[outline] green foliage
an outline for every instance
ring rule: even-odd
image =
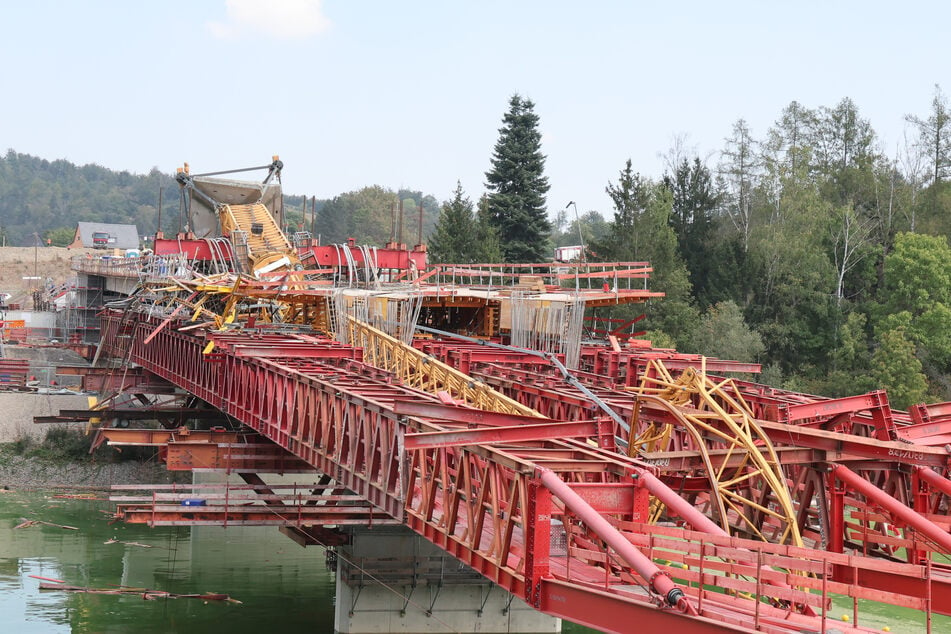
[[[60,228],[51,229],[46,231],[43,236],[44,241],[49,240],[52,246],[64,247],[69,245],[73,240],[76,231],[76,227],[58,227]]]
[[[763,336],[769,357],[781,363],[786,372],[805,365],[825,365],[827,352],[833,347],[835,273],[821,237],[829,235],[831,208],[809,184],[791,178],[780,181],[784,188],[772,206],[763,210],[769,221],[755,227],[750,244],[750,269],[753,277],[752,296],[747,313],[748,319]]]
[[[64,160],[50,161],[8,150],[0,159],[0,217],[8,245],[33,246],[33,232],[41,234],[66,227],[74,232],[77,221],[86,221],[136,225],[141,235],[150,235],[157,229],[159,189],[164,189],[162,220],[164,231],[174,230],[178,225],[179,189],[173,178],[154,169],[148,175],[135,175],[125,171],[118,172],[95,165],[77,166]]]
[[[5,446],[14,454],[56,462],[80,461],[89,459],[89,451],[91,439],[80,430],[61,427],[56,427],[48,430],[43,440],[39,441],[29,436],[22,436]]]
[[[666,293],[663,300],[650,302],[645,310],[650,328],[662,331],[673,337],[681,349],[689,347],[699,315],[693,303],[688,272],[678,253],[677,237],[670,223],[673,206],[673,194],[669,188],[633,173],[632,162],[628,159],[616,185],[609,183],[606,190],[614,203],[614,220],[606,237],[601,240],[593,240],[590,250],[593,256],[599,261],[628,262],[647,261],[653,266],[650,289]],[[613,312],[614,317],[632,317],[626,309]]]
[[[395,229],[398,225],[397,213],[399,205],[399,199],[396,193],[380,186],[376,185],[339,195],[327,202],[318,212],[318,230],[323,244],[343,244],[349,237],[360,238],[360,242],[381,246],[387,242],[391,236],[395,236]],[[406,233],[406,210],[404,204],[404,236]]]
[[[920,362],[915,355],[915,346],[907,337],[905,332],[901,328],[882,332],[877,341],[878,346],[873,355],[871,363],[871,377],[876,385],[887,390],[890,402],[894,407],[905,409],[914,404],[924,402],[927,396],[928,384]]]
[[[745,323],[741,309],[733,301],[725,301],[710,307],[701,318],[694,340],[694,349],[704,355],[747,362],[756,362],[765,350],[762,337]]]
[[[947,98],[943,93],[940,86],[936,84],[931,106],[931,113],[925,118],[914,115],[907,115],[906,120],[914,125],[917,133],[916,145],[921,154],[928,159],[931,184],[928,197],[932,213],[937,213],[939,206],[940,183],[946,178],[951,170],[951,111]]]
[[[882,310],[886,314],[904,310],[918,316],[927,310],[935,303],[951,304],[951,249],[945,236],[932,236],[904,232],[896,237],[894,249],[885,259],[882,295]]]
[[[951,372],[951,309],[948,305],[938,302],[922,313],[911,328],[910,333],[918,346],[917,350],[918,356],[930,371],[929,374],[941,375]]]
[[[501,240],[492,219],[488,204],[487,196],[483,196],[480,200],[476,214],[476,238],[477,246],[475,258],[479,263],[494,263],[503,261],[503,254],[501,246]]]
[[[713,261],[710,257],[710,251],[714,248],[713,237],[716,226],[716,213],[720,204],[720,196],[714,187],[711,172],[695,157],[692,163],[684,159],[673,174],[665,174],[663,184],[670,190],[672,197],[671,225],[677,237],[678,251],[687,268],[695,297],[703,304],[708,303],[710,295],[717,295],[710,287],[711,267]]]
[[[509,101],[509,111],[503,116],[503,125],[491,159],[492,169],[486,173],[489,217],[498,234],[505,262],[538,262],[546,260],[549,253],[548,240],[552,230],[546,214],[546,196],[550,185],[544,174],[545,157],[541,152],[541,135],[538,129],[539,118],[534,112],[534,103],[515,94]]]
[[[600,213],[594,210],[589,211],[575,219],[567,220],[567,213],[564,209],[559,214],[560,221],[556,221],[556,230],[553,236],[554,247],[560,247],[584,244],[587,249],[594,242],[603,241],[610,231],[610,225]]]
[[[870,357],[867,333],[867,316],[861,313],[854,312],[847,315],[845,321],[840,327],[837,345],[832,356],[834,368],[842,371],[855,373],[868,371]]]
[[[643,338],[651,342],[652,347],[657,348],[677,349],[677,343],[673,337],[661,330],[652,329],[645,332]]]
[[[647,224],[645,217],[652,194],[653,185],[648,179],[642,178],[640,174],[633,171],[632,163],[629,158],[620,173],[617,185],[609,183],[605,189],[614,204],[614,214],[609,233],[603,240],[592,240],[590,248],[595,258],[601,261],[641,261],[646,259],[645,250],[647,241],[642,238],[641,227]]]
[[[478,240],[476,235],[477,222],[471,200],[465,195],[460,181],[457,186],[452,199],[444,203],[437,224],[429,242],[429,253],[432,261],[438,263],[477,263]]]

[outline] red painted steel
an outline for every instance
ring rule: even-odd
[[[677,586],[667,574],[636,548],[613,526],[605,519],[599,511],[588,504],[568,485],[551,471],[546,469],[538,469],[541,482],[599,536],[639,573],[642,578],[647,579],[651,589],[664,598],[667,604],[685,613],[696,614],[695,608],[688,603],[682,589]]]
[[[868,500],[884,508],[895,517],[904,522],[935,542],[947,553],[951,553],[951,536],[948,532],[901,503],[843,465],[836,465],[831,468],[831,472],[836,478],[864,496]]]
[[[643,537],[649,491],[709,539],[723,539],[723,531],[695,507],[706,494],[702,488],[678,495],[664,481],[687,483],[682,473],[655,477],[647,463],[604,451],[605,424],[592,419],[595,408],[589,397],[548,373],[536,357],[530,364],[520,354],[489,358],[443,347],[446,356],[468,364],[475,374],[556,419],[543,431],[536,420],[475,411],[439,403],[437,397],[397,384],[391,374],[363,365],[358,351],[319,338],[275,333],[253,337],[246,333],[211,333],[207,337],[178,331],[174,324],[156,333],[161,322],[141,315],[136,322],[124,322],[119,312],[103,315],[104,353],[130,359],[245,424],[376,507],[378,512],[411,528],[536,608],[612,632],[636,618],[680,631],[799,631],[806,624],[818,631],[818,622],[790,611],[662,581],[662,570],[635,546]],[[873,509],[858,507],[858,517],[844,512],[863,502],[849,491],[870,486],[882,464],[928,464],[945,471],[948,459],[936,450],[808,427],[763,423],[773,437],[798,452],[811,441],[825,461],[850,460],[860,470],[850,488],[831,487],[827,510],[830,548],[844,550],[846,531],[869,530]],[[789,467],[805,523],[813,520],[812,496],[825,489],[813,483],[823,465],[806,465],[801,458]],[[817,600],[804,600],[799,589],[778,583],[778,577],[754,561],[755,584],[739,580],[724,581],[743,593],[759,594],[760,583],[777,597],[798,597],[806,608]],[[833,416],[851,416],[857,429],[890,429],[887,401],[858,402]],[[632,394],[611,388],[613,378],[579,373],[585,381],[604,381],[593,391],[631,419],[635,400]],[[671,610],[656,610],[655,597],[630,592],[632,585],[645,584],[666,596],[682,587],[684,595],[675,602],[700,616],[687,618]],[[905,493],[911,479],[888,475],[874,497],[885,506]],[[748,386],[740,389],[759,396],[758,405],[808,404],[807,398],[786,394],[775,396]],[[640,408],[644,419],[673,424],[668,415],[648,405]],[[934,511],[935,497],[930,488],[923,488],[914,507],[923,504]],[[567,545],[565,555],[551,551],[555,535],[563,532]],[[683,571],[683,578],[710,585],[702,571]],[[730,537],[737,548],[754,549],[756,542]],[[915,476],[921,487],[935,487],[927,475]],[[883,571],[876,584],[886,584],[894,573]],[[208,341],[215,342],[215,353],[201,354]]]

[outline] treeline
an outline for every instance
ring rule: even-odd
[[[647,308],[654,337],[684,350],[768,363],[767,381],[801,391],[839,396],[885,387],[896,406],[951,398],[951,251],[947,238],[951,225],[951,188],[946,180],[951,163],[951,116],[944,96],[938,88],[928,114],[907,116],[909,137],[901,148],[884,151],[873,128],[850,99],[812,110],[794,102],[783,110],[773,126],[759,137],[740,119],[710,164],[677,148],[669,153],[668,169],[658,181],[637,174],[629,161],[606,189],[614,204],[613,218],[604,226],[591,226],[590,256],[607,260],[649,260],[655,268],[653,287],[667,292],[668,298]]]
[[[173,178],[153,168],[148,175],[135,175],[125,171],[118,172],[95,165],[78,166],[65,160],[50,161],[17,152],[11,149],[0,160],[0,235],[8,246],[33,246],[38,237],[44,244],[47,238],[62,246],[72,239],[78,221],[101,222],[138,225],[140,234],[153,233],[157,227],[159,187],[164,187],[166,197],[163,203],[163,224],[167,229],[177,225],[178,213],[178,188]]]
[[[920,401],[951,400],[951,253],[947,239],[951,226],[951,115],[945,95],[937,86],[929,112],[907,115],[907,140],[898,148],[884,149],[873,127],[848,97],[832,107],[807,108],[794,101],[788,105],[769,129],[757,136],[741,118],[734,124],[723,145],[706,161],[680,144],[667,152],[667,168],[659,180],[643,175],[628,161],[605,188],[614,205],[609,217],[590,210],[569,221],[566,210],[556,215],[553,232],[537,231],[537,239],[550,245],[586,244],[588,259],[604,261],[649,261],[654,267],[650,288],[666,292],[666,298],[646,307],[648,335],[656,344],[709,355],[765,363],[764,382],[806,392],[839,396],[886,387],[893,403],[901,408]],[[487,176],[489,193],[475,207],[460,188],[444,206],[430,252],[442,260],[478,261],[486,241],[479,231],[504,235],[506,219],[492,209],[512,196],[493,179],[500,171],[521,172],[510,191],[526,191],[541,174],[537,155],[524,146],[525,133],[507,141],[504,126],[494,157],[533,156],[531,160],[496,161]],[[614,316],[633,317],[642,307],[614,309]],[[464,227],[469,235],[461,237],[452,227]]]
[[[97,165],[78,166],[66,160],[51,161],[10,150],[0,158],[0,243],[12,246],[33,246],[36,242],[64,246],[71,241],[78,221],[137,225],[140,236],[152,235],[158,229],[160,189],[162,193],[161,229],[170,236],[187,226],[180,189],[172,174],[164,174],[154,167],[146,176],[108,169]],[[392,238],[413,245],[418,241],[420,202],[423,208],[423,240],[432,232],[439,213],[439,204],[433,196],[409,189],[394,191],[378,186],[371,186],[327,200],[299,195],[284,196],[283,221],[288,232],[309,231],[326,243],[340,243],[353,236],[360,242],[381,246]],[[398,236],[400,224],[403,230],[402,241]],[[402,224],[399,213],[401,202],[403,211]]]

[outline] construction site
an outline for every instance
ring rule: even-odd
[[[664,300],[650,288],[651,263],[574,261],[530,264],[430,264],[424,245],[322,245],[306,231],[287,236],[272,212],[282,200],[277,157],[256,181],[221,178],[241,170],[193,175],[186,165],[177,175],[187,206],[187,231],[171,238],[156,234],[151,254],[125,258],[75,257],[61,340],[92,364],[56,368],[99,395],[87,409],[65,410],[43,420],[87,422],[95,446],[155,446],[167,470],[193,472],[192,485],[115,485],[115,519],[154,526],[272,526],[302,546],[323,546],[336,572],[335,629],[340,632],[559,632],[563,619],[605,632],[867,632],[862,615],[873,603],[910,608],[930,634],[951,624],[951,402],[893,409],[884,390],[833,399],[757,384],[760,365],[654,348],[635,331],[638,321],[592,321],[594,309]],[[829,612],[833,596],[852,603],[848,620]]]

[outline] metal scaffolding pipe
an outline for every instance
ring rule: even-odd
[[[547,488],[573,512],[596,534],[615,550],[620,557],[648,582],[651,590],[663,596],[668,604],[683,612],[695,613],[693,609],[687,602],[683,590],[663,571],[655,563],[632,544],[613,526],[556,474],[550,470],[538,466],[537,471],[543,484]]]
[[[951,481],[936,472],[930,468],[926,467],[918,467],[917,472],[918,476],[937,489],[941,491],[946,495],[951,496]]]
[[[676,492],[647,470],[638,470],[638,476],[648,490],[671,510],[689,523],[697,531],[719,536],[729,537],[729,533],[693,506]]]
[[[873,485],[845,466],[837,465],[832,467],[832,472],[835,477],[869,500],[881,506],[902,522],[923,534],[947,552],[951,552],[951,534],[939,527],[893,497]]]

